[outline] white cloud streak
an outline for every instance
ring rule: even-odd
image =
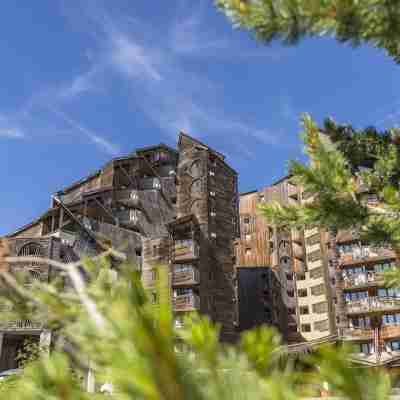
[[[101,150],[110,155],[114,156],[120,153],[120,150],[119,146],[104,138],[104,137],[99,135],[93,131],[87,128],[80,123],[70,117],[65,113],[53,107],[48,108],[57,115],[76,131],[81,133],[84,135],[94,144]]]

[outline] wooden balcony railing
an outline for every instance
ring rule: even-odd
[[[185,295],[179,295],[173,298],[173,305],[174,311],[195,311],[199,309],[200,307],[200,300],[198,296],[194,294],[187,294]]]
[[[347,314],[353,314],[373,312],[381,311],[398,310],[400,309],[400,298],[384,297],[370,297],[365,299],[354,301],[348,302],[345,307]]]
[[[400,325],[386,325],[381,328],[381,335],[382,339],[385,339],[396,338],[400,337]]]
[[[199,272],[196,268],[192,266],[191,268],[186,270],[180,271],[174,271],[172,275],[172,283],[174,286],[185,285],[195,285],[200,283],[200,276]]]
[[[172,256],[174,261],[179,261],[195,259],[199,257],[199,247],[197,243],[193,240],[185,240],[183,241],[177,241],[174,243],[173,250],[173,254]]]
[[[340,336],[343,340],[368,340],[373,339],[373,331],[372,329],[364,328],[350,328],[346,327],[348,328],[339,328]]]

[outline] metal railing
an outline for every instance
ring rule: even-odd
[[[347,313],[358,313],[390,310],[396,309],[400,309],[400,298],[386,297],[369,297],[364,299],[353,301],[347,302],[345,307]]]
[[[384,277],[382,273],[370,272],[364,272],[366,273],[361,273],[350,275],[344,275],[342,280],[340,282],[341,287],[346,289],[347,288],[366,286],[374,286],[380,283],[384,283]]]

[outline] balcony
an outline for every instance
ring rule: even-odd
[[[199,310],[200,306],[200,300],[198,296],[192,293],[193,294],[177,295],[177,296],[173,298],[173,305],[174,311],[178,312],[195,311]]]
[[[394,257],[394,254],[392,250],[383,248],[375,248],[367,246],[360,247],[355,247],[352,251],[344,252],[340,252],[338,263],[343,265],[348,264],[359,263],[367,260],[369,261],[390,258]]]
[[[175,240],[173,247],[173,256],[172,254],[173,261],[184,261],[196,259],[199,257],[199,247],[197,243],[191,239],[186,240]]]
[[[346,304],[345,309],[347,314],[356,314],[374,312],[396,310],[400,310],[400,298],[386,297],[370,297],[361,300],[351,301]]]
[[[13,321],[1,321],[0,324],[0,330],[5,331],[14,331],[35,330],[39,330],[44,328],[44,324],[45,323],[31,320],[15,320]]]
[[[295,185],[288,183],[287,187],[288,193],[288,197],[289,197],[293,198],[297,200],[298,198],[298,189]]]
[[[387,339],[396,338],[400,337],[400,325],[386,325],[381,328],[381,335],[382,339]]]
[[[353,275],[349,275],[345,274],[342,280],[339,282],[339,286],[343,289],[347,289],[364,287],[368,287],[382,285],[384,282],[384,278],[383,274],[379,273],[371,272],[364,272],[366,273],[361,273]]]
[[[340,333],[341,339],[346,340],[352,341],[355,340],[372,340],[373,338],[373,331],[372,329],[364,328],[366,329],[361,328],[357,328],[351,327],[353,328],[340,328]]]
[[[184,270],[178,266],[175,266],[172,276],[172,284],[173,286],[188,285],[196,285],[200,283],[200,276],[199,272],[196,268],[191,265],[189,266],[185,266]]]

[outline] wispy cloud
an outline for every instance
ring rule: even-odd
[[[2,115],[0,115],[0,138],[15,139],[22,139],[26,137],[25,132],[13,122],[9,120],[6,116]]]
[[[113,156],[119,154],[121,151],[118,145],[115,144],[109,140],[84,126],[82,124],[68,116],[66,113],[55,108],[49,106],[49,109],[57,115],[69,125],[70,127],[86,136],[89,140],[103,151]]]
[[[237,115],[232,115],[224,109],[224,91],[204,73],[189,67],[187,63],[187,57],[211,56],[219,58],[222,51],[234,58],[238,52],[233,43],[225,38],[218,38],[217,34],[208,30],[204,15],[204,8],[197,6],[188,8],[184,7],[168,26],[162,27],[145,24],[129,17],[111,15],[96,3],[96,7],[91,7],[87,17],[96,27],[95,37],[98,47],[102,49],[101,63],[115,72],[130,86],[132,95],[131,99],[151,121],[171,138],[175,139],[178,131],[182,130],[199,137],[227,137],[226,148],[233,147],[240,148],[249,155],[251,151],[245,149],[249,146],[250,138],[261,144],[279,146],[283,144],[282,137],[278,138],[270,129],[245,122]]]
[[[4,128],[0,127],[0,137],[12,139],[20,139],[25,138],[25,134],[24,133],[21,129],[15,128]]]

